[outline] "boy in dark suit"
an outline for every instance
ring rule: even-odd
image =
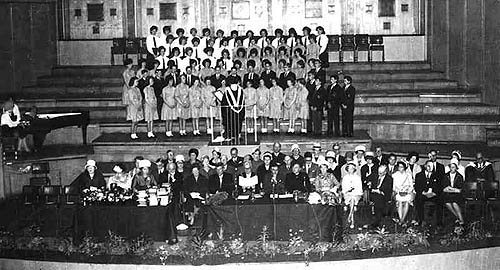
[[[344,92],[342,88],[338,83],[338,79],[339,79],[338,75],[331,75],[330,78],[331,85],[328,88],[328,96],[327,125],[328,126],[327,133],[329,135],[334,135],[338,137],[341,135],[340,130],[340,109],[343,98]]]
[[[352,84],[352,78],[349,76],[345,76],[344,79],[345,86],[344,91],[344,98],[342,104],[342,132],[344,137],[353,137],[353,116],[354,110],[355,94],[356,90]]]

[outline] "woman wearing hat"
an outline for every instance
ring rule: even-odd
[[[101,172],[97,170],[96,162],[93,160],[88,160],[84,168],[84,171],[73,181],[71,185],[77,187],[81,191],[84,189],[91,187],[103,188],[106,186],[106,182]]]
[[[157,185],[156,179],[154,177],[151,172],[150,168],[152,163],[148,160],[143,159],[138,161],[138,166],[140,170],[139,173],[134,176],[132,183],[132,189],[136,192],[139,190],[144,190],[152,187]]]
[[[464,178],[465,176],[465,167],[462,165],[460,163],[462,156],[461,151],[459,150],[453,150],[451,154],[451,161],[449,162],[453,161],[457,164],[458,168],[457,170]],[[450,169],[449,166],[445,167],[445,173],[447,173],[451,170]]]
[[[410,205],[413,201],[415,192],[414,189],[414,183],[412,175],[407,171],[407,164],[400,160],[397,164],[397,171],[392,175],[393,179],[393,193],[395,194],[395,198],[396,204],[399,220],[395,220],[400,224],[404,224],[407,215],[409,210]]]
[[[461,193],[461,190],[464,184],[464,178],[462,174],[458,171],[459,167],[459,161],[456,159],[452,159],[448,167],[448,171],[445,175],[443,182],[444,189],[443,190],[443,200],[446,206],[453,214],[457,218],[456,222],[463,226],[464,222],[464,219],[461,212],[460,203],[462,203],[464,199]]]
[[[342,191],[345,203],[349,208],[348,222],[350,223],[350,229],[354,228],[354,214],[356,210],[356,207],[363,194],[362,183],[360,175],[356,173],[357,167],[355,163],[349,162],[345,166],[346,173],[343,177],[341,183]]]
[[[329,192],[338,195],[337,192],[340,187],[340,183],[333,174],[333,173],[329,171],[329,163],[322,157],[320,157],[317,163],[319,166],[319,173],[317,174],[313,184],[317,193]]]
[[[114,175],[108,178],[107,184],[107,188],[110,189],[110,187],[114,184],[118,187],[119,187],[125,190],[129,190],[131,188],[132,180],[130,176],[126,171],[126,170],[125,166],[121,163],[119,163],[114,165],[113,169]]]

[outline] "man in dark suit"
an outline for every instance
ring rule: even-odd
[[[264,192],[266,195],[274,193],[275,194],[284,194],[285,192],[285,183],[286,175],[284,176],[279,173],[279,167],[277,163],[273,161],[270,164],[270,172],[264,175],[262,182]]]
[[[234,180],[230,173],[224,172],[223,165],[222,163],[215,164],[217,173],[210,176],[209,177],[208,185],[210,194],[214,194],[220,191],[221,192],[223,191],[228,193],[230,197],[231,196],[235,186],[234,184]]]
[[[378,165],[374,164],[374,156],[373,152],[366,152],[365,156],[366,164],[364,164],[361,168],[361,177],[364,191],[365,190],[369,190],[371,187],[371,180],[373,177],[377,178],[378,170]]]
[[[198,167],[192,167],[192,174],[185,179],[184,184],[184,190],[187,201],[186,200],[185,212],[194,212],[194,206],[200,207],[200,199],[195,197],[191,197],[192,193],[200,193],[200,197],[204,198],[205,194],[209,192],[209,188],[208,179],[204,176],[200,174]]]
[[[433,166],[433,171],[432,171],[440,181],[442,181],[445,174],[445,166],[437,161],[437,151],[435,150],[430,150],[428,154],[429,156],[429,160],[432,162]]]
[[[199,80],[199,77],[196,76],[192,74],[192,69],[189,65],[187,68],[186,66],[186,83],[190,88],[193,85],[195,80]]]
[[[167,84],[169,80],[172,80],[173,82],[173,86],[177,86],[180,82],[180,76],[177,69],[177,66],[173,65],[172,66],[172,70],[170,74],[165,77],[165,83]]]
[[[271,71],[272,65],[270,61],[264,60],[264,66],[265,70],[261,73],[261,79],[265,80],[264,81],[264,83],[267,88],[271,88],[272,86],[272,79],[276,79],[277,78],[276,74],[272,69]]]
[[[289,70],[291,69],[291,63],[286,63],[284,67],[284,71],[279,75],[278,84],[284,91],[288,86],[287,83],[288,80],[291,80],[293,83],[296,79],[296,74]]]
[[[397,160],[397,158],[395,154],[394,153],[390,153],[388,157],[387,168],[389,174],[392,175],[395,171],[396,173],[397,168],[396,164]]]
[[[255,62],[253,60],[249,60],[251,61],[248,61],[247,66],[248,73],[244,74],[243,79],[243,85],[246,86],[248,81],[250,81],[253,87],[257,89],[259,87],[259,83],[260,77],[254,70],[255,66]]]
[[[314,92],[316,87],[315,83],[314,72],[311,71],[307,73],[306,89],[308,90],[308,102],[309,100],[309,99]],[[312,132],[312,121],[307,121],[307,132],[310,133]],[[311,109],[309,109],[309,115],[313,114],[312,113]]]
[[[230,150],[231,158],[231,159],[227,161],[227,166],[233,168],[235,172],[239,170],[240,170],[243,165],[243,157],[239,156],[238,155],[238,149],[234,147]]]
[[[160,186],[164,183],[168,183],[167,172],[167,171],[165,168],[165,160],[164,160],[160,158],[156,160],[157,169],[155,174],[154,172],[153,174],[154,176],[157,181],[157,185]]]
[[[320,78],[320,79],[323,85],[326,81],[326,73],[325,69],[322,68],[322,65],[320,60],[316,59],[314,62],[314,64],[315,68],[312,70],[314,73],[316,77]]]
[[[273,147],[272,159],[274,162],[275,160],[279,167],[280,166],[283,164],[285,157],[285,156],[281,151],[281,144],[278,142],[274,142]]]
[[[327,120],[328,125],[327,134],[330,135],[334,135],[338,137],[341,135],[340,128],[340,109],[343,98],[344,92],[342,88],[338,83],[339,76],[333,74],[330,78],[331,85],[328,88],[328,98],[327,96],[328,101]]]
[[[493,168],[493,164],[486,160],[482,153],[478,152],[476,155],[476,161],[468,165],[465,170],[465,180],[469,182],[478,181],[478,179],[484,179],[485,182],[488,183],[495,181],[495,173]]]
[[[215,69],[215,73],[209,78],[211,78],[211,82],[213,86],[217,89],[219,89],[222,85],[222,81],[226,79],[226,77],[225,76],[221,74],[221,68],[220,66],[216,66]]]
[[[304,157],[304,172],[308,175],[309,179],[315,179],[319,171],[319,167],[318,164],[314,163],[313,162],[313,157],[311,152],[305,152]]]
[[[417,222],[420,223],[424,221],[424,206],[425,202],[431,202],[435,204],[436,218],[436,222],[438,226],[441,225],[442,213],[442,203],[441,196],[443,188],[441,180],[438,178],[437,174],[433,172],[434,165],[432,160],[428,160],[425,164],[424,168],[425,170],[421,172],[416,174],[414,187],[416,195],[415,200],[415,204],[417,215]]]
[[[387,172],[387,165],[381,165],[378,169],[378,174],[372,174],[370,178],[371,182],[371,193],[370,198],[374,205],[374,219],[370,227],[376,228],[380,226],[380,223],[385,212],[389,201],[391,200],[393,187],[393,180],[391,176]]]
[[[233,84],[240,84],[241,82],[241,78],[238,74],[237,72],[237,68],[236,67],[232,67],[230,71],[230,73],[226,79],[226,81],[228,85]]]
[[[382,147],[378,146],[375,148],[375,154],[374,163],[380,166],[381,165],[387,165],[388,163],[388,155],[382,153]]]
[[[301,172],[301,168],[299,164],[295,164],[292,168],[292,173],[290,173],[286,176],[285,183],[285,187],[287,192],[292,193],[296,190],[298,191],[305,192],[312,192],[310,180],[306,173],[305,172]]]
[[[341,148],[339,143],[335,143],[334,145],[333,143],[332,149],[335,155],[334,157],[336,162],[337,162],[338,166],[336,167],[341,167],[347,163],[345,158],[341,153]]]
[[[309,93],[308,97],[311,115],[310,116],[313,127],[312,126],[312,131],[314,135],[321,135],[322,129],[322,122],[323,110],[326,103],[326,94],[319,77],[315,77],[315,88],[313,93]]]
[[[290,173],[292,172],[292,166],[293,168],[292,160],[291,156],[287,155],[285,155],[283,161],[283,162],[279,167],[279,174],[284,177]]]
[[[354,86],[352,86],[352,78],[349,76],[345,76],[344,81],[345,85],[342,105],[342,132],[344,137],[353,137],[353,115],[354,111],[355,93],[356,92]]]

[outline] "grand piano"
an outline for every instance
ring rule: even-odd
[[[34,118],[29,118],[29,117],[24,120],[25,124],[25,130],[26,134],[32,134],[34,141],[34,146],[35,150],[40,150],[42,146],[47,134],[56,129],[72,126],[76,126],[81,127],[82,133],[83,144],[87,144],[87,128],[90,122],[89,115],[89,111],[79,111],[81,112],[59,113],[51,113],[39,114]]]

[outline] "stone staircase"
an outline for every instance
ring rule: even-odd
[[[432,71],[428,62],[390,62],[388,63],[359,63],[331,64],[327,74],[349,75],[353,77],[353,84],[357,90],[355,118],[355,130],[367,130],[372,139],[382,141],[392,140],[417,142],[468,141],[486,142],[486,129],[499,128],[499,107],[483,103],[480,89],[470,89],[460,88],[455,81],[447,80],[443,73]],[[64,66],[53,68],[51,75],[40,77],[36,85],[23,88],[19,103],[21,107],[37,106],[41,112],[57,112],[81,110],[90,110],[92,123],[90,127],[97,130],[88,133],[97,135],[105,133],[129,133],[129,125],[125,120],[125,108],[121,102],[122,83],[121,74],[123,68],[118,66]],[[282,130],[286,131],[288,125],[282,122]],[[145,124],[141,124],[141,128],[145,129]],[[163,122],[160,127],[163,132]]]

